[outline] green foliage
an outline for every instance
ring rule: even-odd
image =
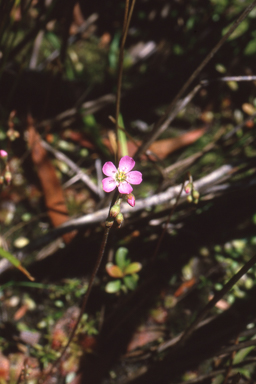
[[[245,21],[242,21],[232,34],[229,36],[228,40],[231,41],[235,39],[236,39],[241,36],[248,30],[249,26],[249,21],[247,20],[243,20]],[[230,28],[232,24],[224,28],[222,32],[222,35],[225,35],[228,31]]]
[[[6,259],[15,267],[20,270],[23,274],[27,276],[27,278],[33,281],[34,279],[26,269],[22,266],[20,261],[14,256],[9,252],[0,247],[0,256]]]
[[[124,247],[120,247],[116,252],[115,259],[117,266],[112,263],[108,263],[106,266],[106,270],[109,276],[118,279],[114,281],[110,281],[105,288],[106,292],[110,293],[114,293],[118,292],[122,289],[126,294],[127,290],[136,290],[137,284],[139,277],[136,273],[141,270],[142,266],[139,262],[131,262],[131,260],[127,258],[128,253],[128,249]],[[122,280],[119,279],[122,278]]]
[[[127,140],[126,137],[125,132],[124,132],[120,129],[118,129],[118,139],[120,144],[121,150],[121,157],[129,155],[128,154]],[[124,123],[123,118],[121,114],[119,114],[118,123],[118,124],[121,128],[125,129],[124,127]]]
[[[256,50],[256,38],[253,38],[253,39],[249,41],[244,50],[244,54],[247,55],[251,55],[255,54]]]
[[[119,247],[116,252],[115,259],[117,264],[121,270],[126,269],[124,268],[128,265],[127,262],[128,249],[124,247]]]
[[[118,62],[119,44],[121,36],[122,35],[118,32],[117,32],[114,37],[112,41],[110,46],[108,58],[109,60],[109,64],[110,70],[114,72],[117,68]]]

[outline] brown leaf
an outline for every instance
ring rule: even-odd
[[[96,149],[94,145],[95,144],[92,144],[90,140],[86,138],[84,134],[80,132],[69,130],[71,129],[69,129],[65,131],[63,135],[63,136],[66,140],[67,138],[73,141],[77,142],[82,146],[89,149],[94,150]]]
[[[175,138],[170,138],[159,140],[153,143],[148,149],[154,153],[157,157],[162,160],[169,156],[172,153],[177,150],[189,145],[193,143],[201,137],[205,132],[205,128],[197,129],[190,131]],[[129,156],[133,157],[136,152],[138,148],[142,143],[140,140],[135,142],[131,141],[127,141],[128,152]],[[103,138],[103,142],[112,153],[113,153],[112,147],[108,138]],[[157,159],[152,154],[151,158],[156,161]]]
[[[54,227],[61,225],[69,219],[67,208],[65,202],[63,191],[59,180],[56,174],[55,169],[48,157],[46,150],[42,147],[40,135],[36,131],[34,126],[34,122],[31,116],[28,116],[28,125],[27,129],[28,133],[28,145],[31,150],[31,156],[34,163],[36,167],[37,173],[41,183],[44,194],[45,200],[45,204],[48,210],[48,214]],[[63,235],[63,239],[67,244],[74,236],[76,232],[71,232],[71,233]]]
[[[242,110],[249,115],[251,115],[255,114],[256,110],[254,106],[252,104],[248,103],[244,103],[242,106]]]
[[[164,159],[169,155],[175,151],[179,149],[189,145],[193,143],[197,140],[205,133],[205,129],[204,128],[200,128],[186,133],[179,136],[179,137],[160,140],[156,141],[149,147],[149,151],[150,150],[157,155],[159,159]]]
[[[18,309],[14,315],[14,320],[16,321],[21,319],[26,313],[28,309],[28,306],[25,304],[23,305]]]

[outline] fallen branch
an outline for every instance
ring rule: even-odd
[[[74,229],[78,229],[81,227],[85,227],[94,224],[102,223],[107,217],[109,208],[105,208],[79,218],[72,219],[38,239],[34,243],[27,246],[28,248],[42,246],[46,244],[57,237]],[[180,191],[181,185],[177,185],[169,188],[166,191],[143,199],[136,200],[136,204],[135,207],[129,207],[126,203],[122,209],[123,214],[129,214],[133,212],[139,211],[162,204],[171,203],[175,203],[177,197]],[[200,179],[194,183],[195,189],[199,191],[201,194],[207,192],[208,188],[220,182],[225,177],[230,177],[230,176],[234,170],[231,165],[225,165],[206,176]],[[179,203],[180,204],[185,201],[187,196],[185,192],[182,192]],[[175,199],[174,202],[171,200]]]
[[[107,218],[109,208],[104,208],[93,213],[77,218],[69,220],[61,226],[50,231],[46,234],[36,239],[17,253],[20,260],[29,252],[33,250],[38,249],[48,244],[52,241],[66,233],[73,231],[74,229],[78,229],[101,223]],[[170,203],[171,204],[175,204],[178,195],[180,191],[181,185],[177,185],[169,188],[164,192],[142,199],[136,200],[136,206],[132,208],[125,204],[121,211],[125,214],[129,214],[133,212],[139,211],[162,204]],[[194,183],[195,189],[198,190],[201,195],[211,190],[213,186],[230,177],[236,169],[229,165],[223,165],[223,166],[195,182]],[[11,265],[5,260],[0,260],[0,274],[6,270]],[[186,199],[187,195],[184,191],[180,196],[179,204],[183,203]]]

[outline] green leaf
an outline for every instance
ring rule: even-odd
[[[128,154],[127,140],[126,137],[125,132],[118,128],[118,138],[121,149],[121,157],[129,155]],[[125,129],[123,119],[121,114],[119,114],[118,120],[118,124],[121,128]]]
[[[112,277],[116,278],[121,277],[125,276],[124,275],[122,271],[118,266],[113,264],[114,263],[108,263],[106,266],[106,270],[108,274]]]
[[[12,255],[12,254],[0,247],[0,256],[1,256],[9,261],[12,265],[18,269],[25,275],[26,275],[29,280],[33,281],[35,280],[26,269],[22,266],[20,261]]]
[[[139,272],[141,270],[142,266],[139,262],[134,262],[130,264],[125,268],[124,273],[125,275],[132,274]]]
[[[256,40],[254,37],[254,39],[249,41],[249,42],[246,46],[244,50],[244,54],[247,55],[252,55],[256,53]]]
[[[83,121],[86,126],[91,128],[95,128],[97,124],[96,121],[96,120],[93,114],[88,114],[90,115],[87,115],[83,117]]]
[[[110,282],[106,285],[105,290],[108,293],[115,293],[119,291],[121,287],[121,281],[119,280],[114,281]]]
[[[232,91],[236,91],[238,88],[238,83],[235,81],[228,81],[227,84]]]
[[[250,352],[252,350],[256,347],[254,346],[249,346],[251,347],[244,348],[238,351],[235,356],[233,362],[234,365],[241,363]]]
[[[54,49],[60,49],[60,40],[57,36],[57,35],[51,32],[47,32],[45,36],[50,43]]]
[[[110,69],[113,71],[116,70],[118,62],[119,45],[120,37],[121,39],[121,35],[119,32],[115,34],[115,35],[110,46],[108,58],[109,60]]]
[[[83,129],[87,134],[89,131],[90,136],[93,140],[93,142],[104,154],[108,154],[108,151],[107,151],[105,146],[102,141],[102,136],[99,127],[95,118],[94,115],[90,114],[91,115],[86,115],[82,117],[84,125]],[[81,108],[81,114],[83,114],[83,110]]]
[[[127,261],[126,257],[128,253],[128,249],[124,247],[119,247],[117,251],[115,257],[116,263],[122,271],[123,271],[128,264]]]
[[[248,20],[243,20],[245,21],[242,21],[230,36],[229,35],[228,41],[234,40],[242,35],[248,30],[249,26]],[[233,23],[229,25],[222,30],[222,35],[224,36],[228,31]]]
[[[124,283],[127,288],[131,290],[135,290],[137,286],[138,277],[139,276],[135,274],[130,276],[125,276],[123,280],[124,280]]]
[[[212,384],[222,384],[224,380],[224,376],[221,374],[219,375],[218,375],[213,379]]]

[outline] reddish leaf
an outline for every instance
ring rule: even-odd
[[[184,282],[175,292],[174,295],[176,297],[178,297],[184,293],[196,283],[196,279],[194,278],[193,278],[189,280]]]
[[[25,304],[23,305],[18,309],[14,315],[14,320],[16,321],[21,319],[26,313],[28,309],[28,305]]]
[[[58,328],[53,331],[52,336],[51,348],[55,350],[59,350],[62,346],[66,344],[67,340],[67,335],[63,329],[62,328]]]
[[[85,352],[89,352],[90,353],[94,351],[95,351],[96,347],[96,338],[94,336],[88,335],[83,335],[83,336],[79,338],[79,343],[84,350]]]
[[[108,274],[112,277],[117,278],[121,278],[125,275],[124,274],[121,270],[117,265],[113,265],[112,263],[108,263],[106,266],[106,270]]]
[[[252,120],[248,120],[245,124],[246,127],[249,128],[253,128],[254,126],[254,121]]]
[[[0,355],[0,382],[3,383],[7,380],[9,379],[9,374],[10,364],[8,359],[1,354]]]

